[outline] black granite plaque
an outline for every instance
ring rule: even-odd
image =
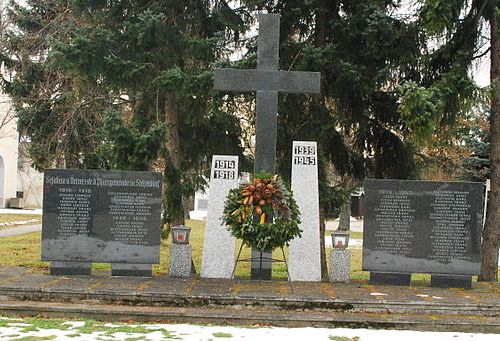
[[[161,225],[160,220],[162,174],[151,172],[83,170],[49,169],[44,172],[44,206],[42,229],[42,260],[47,261],[74,262],[95,262],[145,264],[159,263]]]
[[[363,253],[363,270],[378,272],[407,273],[421,273],[463,275],[478,275],[480,268],[480,241],[482,226],[484,185],[480,183],[390,180],[378,180],[370,179],[365,181]]]

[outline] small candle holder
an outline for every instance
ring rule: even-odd
[[[179,225],[177,226],[173,226],[172,229],[172,240],[174,244],[189,244],[189,239],[191,228],[183,225]]]
[[[332,239],[332,247],[335,249],[345,249],[348,247],[349,241],[349,235],[350,235],[348,231],[335,231],[331,233]]]
[[[333,249],[331,253],[330,260],[330,282],[342,282],[346,283],[350,281],[350,264],[351,252],[347,248],[349,244],[349,231],[337,231],[332,231],[332,243]]]

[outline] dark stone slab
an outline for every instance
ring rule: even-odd
[[[370,179],[365,181],[363,253],[363,270],[375,272],[424,273],[439,274],[474,275],[480,272],[480,253],[483,207],[483,183],[419,181],[391,180],[378,180]]]
[[[140,277],[152,277],[152,264],[131,264],[111,263],[111,276],[119,276]]]
[[[279,49],[280,27],[280,15],[271,13],[265,14],[260,12],[259,17],[259,29],[257,41],[258,45],[257,56],[257,68],[261,70],[276,70],[279,65]]]
[[[50,267],[50,275],[74,275],[91,276],[91,262],[62,262],[52,261]]]
[[[274,175],[276,160],[276,145],[277,123],[276,113],[278,104],[278,92],[273,92],[257,91],[257,101],[260,105],[256,107],[257,114],[256,117],[256,139],[256,155],[254,167],[254,172],[267,172]]]
[[[94,295],[100,295],[111,294],[132,296],[143,287],[147,286],[152,279],[153,278],[145,278],[141,276],[133,276],[125,278],[118,276],[109,276],[105,277],[101,277],[101,280],[98,284],[88,288],[88,292]],[[90,277],[93,278],[94,276]]]
[[[201,292],[205,295],[213,297],[231,297],[235,287],[241,288],[236,281],[225,279],[214,278],[212,279],[204,279],[203,282],[197,280],[192,288],[192,292]]]
[[[457,288],[472,289],[472,276],[447,275],[442,275],[433,274],[431,277],[431,286],[441,288]]]
[[[272,278],[272,264],[270,263],[265,263],[263,262],[261,268],[260,265],[256,268],[256,264],[260,264],[259,260],[254,262],[251,262],[251,279],[258,280],[271,280]],[[262,256],[271,256],[271,253],[264,252]],[[257,250],[252,250],[252,254],[257,254],[260,252]]]
[[[159,263],[160,235],[161,174],[150,172],[82,170],[49,169],[44,172],[44,209],[42,229],[42,260],[66,262],[90,262],[148,264]],[[54,272],[66,271],[66,266]]]
[[[382,272],[370,272],[370,284],[381,285],[390,285],[405,286],[409,286],[411,282],[411,274],[398,273]]]
[[[272,272],[272,252],[262,252],[256,249],[251,249],[251,279],[260,280],[270,280]]]
[[[234,69],[226,68],[228,69],[216,69],[217,76],[214,80],[214,88],[221,90],[228,90],[245,92],[260,91],[282,92],[289,93],[318,93],[320,90],[320,81],[321,77],[319,72],[288,71],[270,70]]]

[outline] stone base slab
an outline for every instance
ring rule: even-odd
[[[411,282],[411,274],[398,273],[384,272],[375,272],[371,271],[370,274],[370,284],[383,285],[409,286]]]
[[[272,253],[268,252],[262,252],[256,249],[251,249],[251,279],[256,280],[271,280],[272,274]]]
[[[152,277],[152,264],[135,264],[115,263],[111,263],[111,276],[119,276],[140,277]]]
[[[431,287],[446,288],[457,288],[472,289],[472,276],[463,275],[447,275],[449,274],[437,275],[433,274],[431,277]]]
[[[86,262],[68,262],[52,261],[50,267],[50,275],[76,275],[91,276],[91,269],[92,263]]]

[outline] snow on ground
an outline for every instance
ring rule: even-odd
[[[260,326],[254,327],[237,327],[209,325],[205,326],[184,324],[102,324],[95,322],[92,328],[86,327],[86,322],[72,321],[63,324],[63,329],[54,329],[53,324],[43,322],[32,325],[22,320],[17,320],[0,318],[0,340],[91,340],[166,340],[170,339],[191,341],[206,340],[255,340],[260,341],[273,340],[298,340],[371,341],[401,341],[419,341],[423,340],[456,341],[468,340],[479,341],[499,341],[499,334],[482,334],[451,332],[429,332],[361,329],[329,328],[280,328]]]

